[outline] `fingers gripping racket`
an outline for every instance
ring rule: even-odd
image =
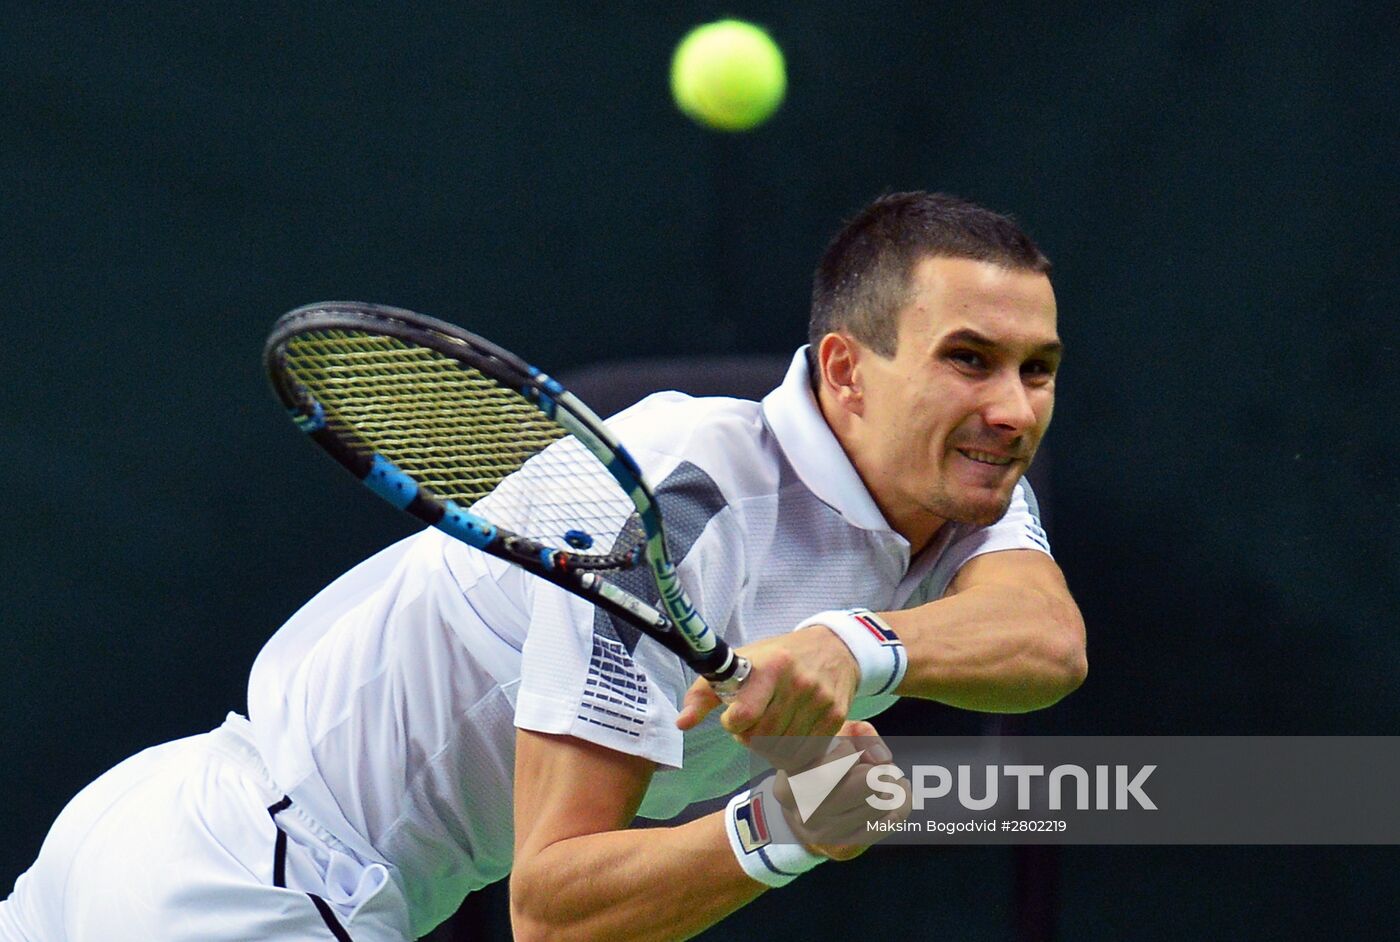
[[[405,310],[354,302],[328,302],[295,309],[278,320],[265,346],[264,362],[275,390],[300,429],[382,499],[458,539],[548,580],[629,622],[671,650],[709,680],[722,700],[735,696],[750,667],[704,621],[689,600],[667,551],[660,509],[637,464],[596,415],[556,381],[506,351],[453,325]],[[654,607],[608,581],[606,575],[644,563],[650,566],[663,608]]]

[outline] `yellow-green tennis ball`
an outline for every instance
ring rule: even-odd
[[[686,35],[674,53],[671,69],[671,87],[677,105],[687,115],[703,125],[723,131],[742,131],[756,127],[772,115],[782,102],[786,89],[785,61],[781,50],[763,29],[745,21],[726,19],[699,26]]]

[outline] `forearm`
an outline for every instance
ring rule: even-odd
[[[1048,707],[1078,687],[1087,672],[1082,618],[1071,601],[1031,586],[1001,584],[972,586],[956,594],[913,609],[882,614],[904,643],[910,664],[898,691],[901,695],[934,700],[961,708],[991,712],[1017,713]]]
[[[517,865],[511,879],[511,910],[516,939],[529,941],[559,938],[574,940],[679,940],[691,937],[757,897],[766,887],[746,875],[732,853],[724,829],[723,811],[677,827],[608,831],[559,840]]]

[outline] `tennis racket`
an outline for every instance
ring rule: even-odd
[[[465,543],[528,570],[632,624],[676,654],[711,683],[722,700],[733,699],[749,670],[749,664],[714,633],[690,602],[666,547],[660,508],[637,463],[591,410],[553,379],[498,346],[450,324],[405,310],[356,302],[328,302],[297,308],[278,319],[264,349],[264,363],[275,391],[299,428],[379,497]],[[613,584],[607,576],[646,563],[659,591],[660,609]]]

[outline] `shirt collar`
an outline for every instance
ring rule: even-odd
[[[811,386],[805,346],[797,351],[781,385],[762,400],[763,415],[788,460],[806,487],[855,526],[872,531],[893,532],[823,416]]]

